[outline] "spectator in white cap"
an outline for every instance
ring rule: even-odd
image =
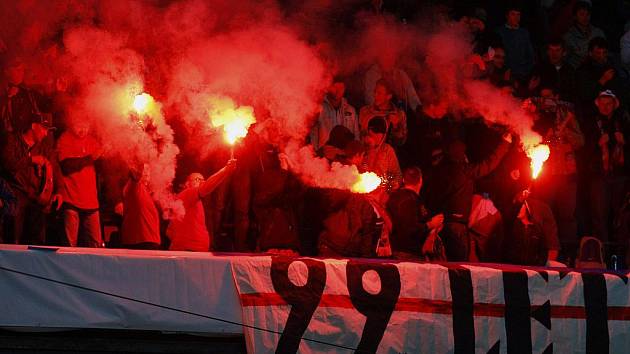
[[[594,102],[598,112],[592,118],[585,121],[585,134],[584,161],[586,180],[590,181],[590,201],[593,234],[603,241],[608,241],[612,236],[609,220],[618,210],[623,200],[625,183],[628,175],[628,166],[626,162],[627,148],[626,140],[630,135],[627,112],[618,108],[620,104],[616,94],[608,89],[599,93]]]

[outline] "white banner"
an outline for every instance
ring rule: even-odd
[[[243,310],[247,348],[250,353],[331,353],[351,351],[373,353],[611,353],[626,352],[630,344],[630,294],[626,275],[596,272],[582,273],[547,269],[447,264],[443,265],[402,262],[398,263],[352,260],[291,259],[278,257],[250,257],[233,261],[234,274]]]
[[[0,327],[85,328],[156,330],[237,335],[242,333],[240,307],[230,267],[231,257],[220,257],[207,253],[71,248],[28,249],[24,246],[1,245],[0,253]],[[215,319],[227,320],[237,324],[230,324]]]

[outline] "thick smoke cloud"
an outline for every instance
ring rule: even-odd
[[[96,134],[107,147],[107,156],[120,158],[133,170],[147,163],[149,170],[149,186],[155,197],[167,214],[184,215],[181,203],[176,202],[170,187],[175,174],[176,158],[179,151],[173,142],[173,131],[165,122],[159,103],[150,100],[141,113],[134,110],[134,99],[144,91],[143,79],[144,61],[138,53],[126,47],[124,40],[108,32],[90,27],[78,27],[66,31],[64,37],[65,53],[61,61],[69,63],[67,73],[80,88],[76,94],[73,102],[67,109],[68,115],[74,119],[90,120]]]
[[[59,81],[68,82],[65,109],[71,117],[82,116],[93,121],[96,133],[110,148],[108,155],[121,157],[129,167],[150,160],[152,192],[163,207],[176,210],[171,192],[179,149],[203,157],[225,145],[220,132],[212,127],[209,116],[210,98],[217,95],[233,98],[237,106],[252,106],[257,115],[256,131],[286,152],[295,170],[308,184],[329,187],[348,188],[356,179],[356,169],[330,165],[324,160],[316,159],[311,149],[304,147],[304,140],[316,116],[323,94],[333,75],[350,76],[376,63],[405,69],[416,83],[427,114],[438,117],[448,113],[463,117],[481,115],[490,121],[508,125],[533,144],[540,140],[531,130],[531,119],[520,111],[518,102],[486,84],[466,79],[461,70],[471,52],[470,36],[463,25],[447,20],[442,12],[426,11],[427,16],[416,23],[402,24],[389,17],[372,15],[369,7],[357,13],[360,1],[348,0],[340,1],[312,0],[300,3],[280,4],[272,0],[250,1],[166,1],[26,0],[0,2],[0,56],[7,57],[18,55],[25,58],[29,72],[27,83],[52,92]],[[143,91],[150,93],[161,105],[149,119],[151,128],[139,123],[130,108],[134,95]],[[172,126],[183,127],[181,143],[176,147]]]

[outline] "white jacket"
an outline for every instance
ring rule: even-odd
[[[349,129],[355,136],[356,141],[360,139],[360,134],[358,118],[354,107],[347,103],[346,99],[344,97],[339,109],[334,108],[326,96],[323,102],[319,116],[311,131],[310,135],[311,143],[316,150],[323,146],[327,141],[332,128],[338,125],[341,125]]]

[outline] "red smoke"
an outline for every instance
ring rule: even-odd
[[[224,144],[221,133],[211,129],[208,116],[209,96],[220,95],[230,97],[240,106],[252,106],[261,111],[269,112],[268,117],[257,117],[260,131],[276,128],[273,139],[283,143],[297,173],[309,184],[345,188],[353,182],[357,172],[349,168],[331,166],[313,157],[312,151],[301,147],[316,115],[323,92],[333,74],[350,74],[376,63],[386,66],[395,65],[405,70],[418,84],[418,92],[426,106],[463,116],[482,114],[489,120],[506,124],[525,137],[531,135],[531,120],[519,111],[519,104],[489,85],[464,79],[461,68],[471,50],[469,36],[459,24],[447,21],[438,13],[433,22],[403,25],[390,18],[370,15],[369,10],[354,17],[351,10],[362,2],[351,0],[339,1],[313,0],[281,7],[274,1],[166,1],[26,0],[0,2],[0,54],[24,56],[30,70],[29,83],[50,91],[58,78],[68,78],[70,89],[67,109],[72,116],[82,116],[93,121],[96,134],[111,147],[110,156],[121,156],[129,165],[144,161],[151,161],[153,193],[163,206],[172,208],[171,186],[175,173],[178,148],[174,143],[171,125],[177,118],[189,144],[180,147],[201,156]],[[152,118],[156,130],[151,133],[132,128],[126,101],[144,90],[164,105],[160,114]]]

